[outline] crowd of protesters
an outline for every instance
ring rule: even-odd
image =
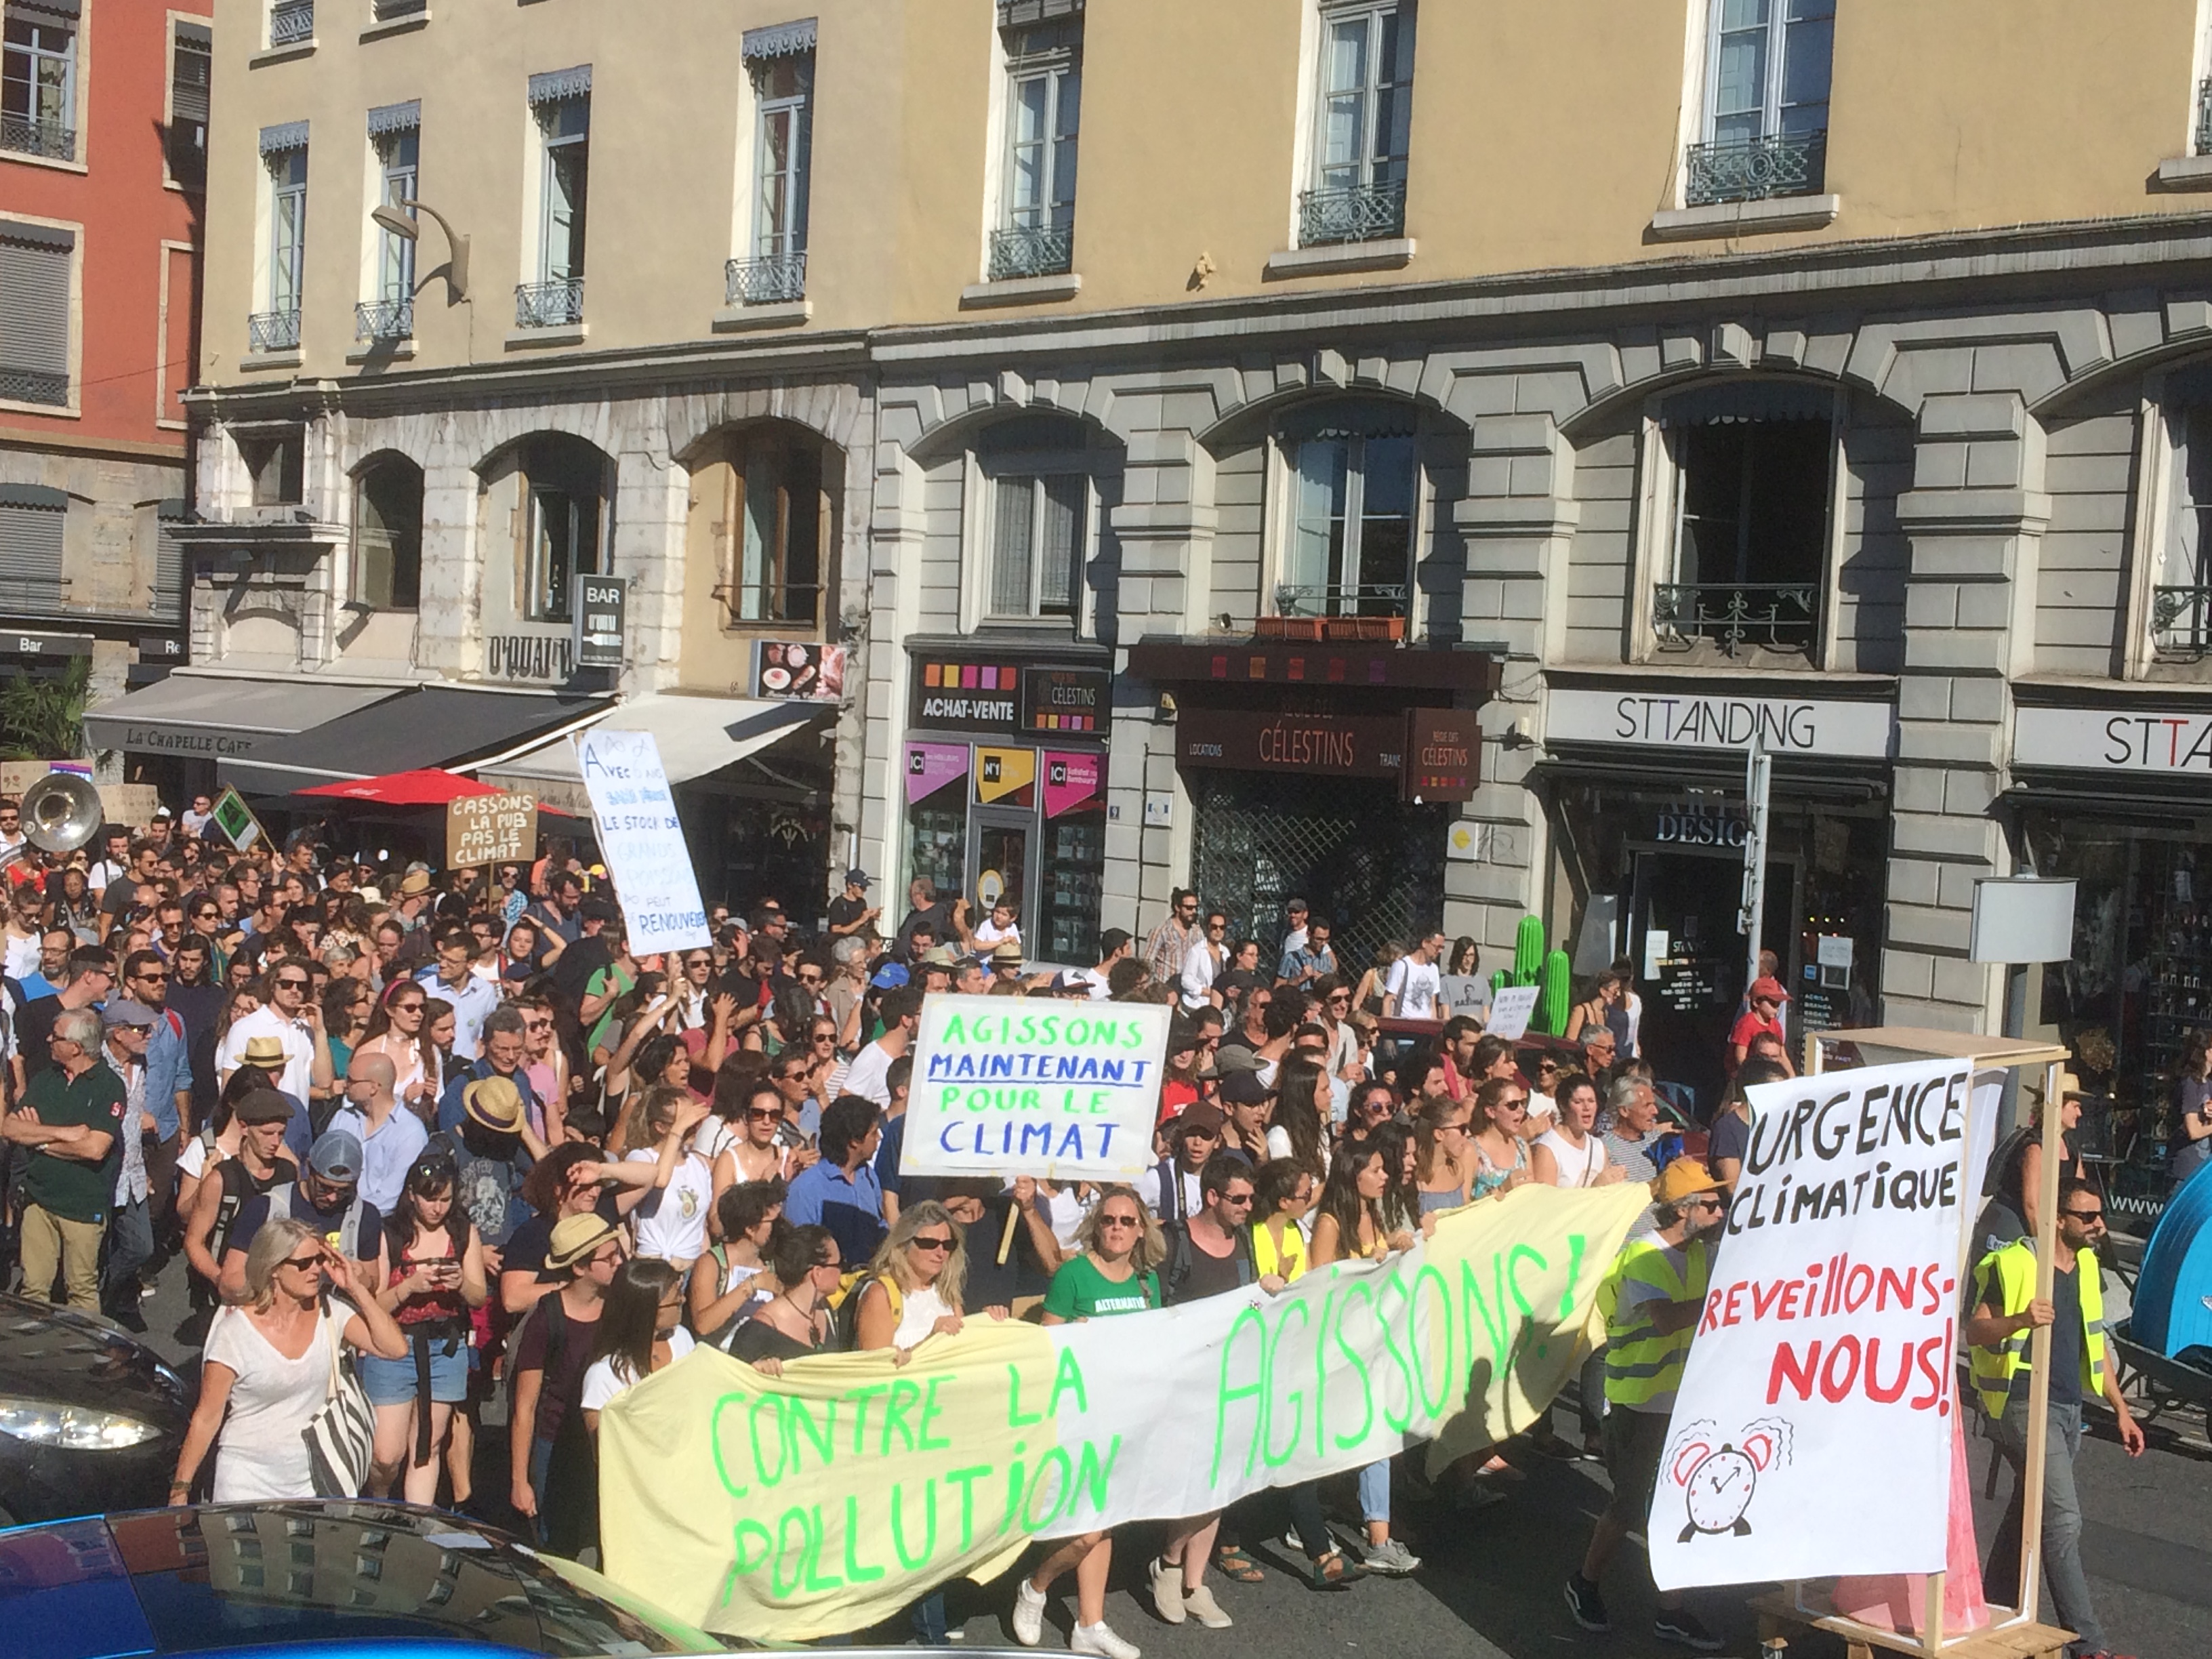
[[[1109,928],[1091,966],[1037,969],[1010,902],[981,915],[918,879],[895,927],[856,868],[811,933],[775,902],[710,915],[711,944],[662,957],[630,953],[614,887],[565,847],[524,865],[446,872],[335,858],[312,833],[241,853],[209,836],[205,799],[63,859],[22,848],[14,805],[0,802],[7,1213],[23,1291],[143,1328],[155,1288],[203,1354],[199,1403],[175,1472],[172,1501],[301,1498],[315,1489],[303,1435],[347,1349],[375,1416],[367,1490],[514,1517],[563,1555],[595,1547],[599,1414],[628,1387],[707,1343],[768,1371],[832,1350],[912,1350],[974,1317],[1087,1321],[1245,1291],[1275,1295],[1312,1268],[1407,1251],[1446,1212],[1526,1186],[1645,1185],[1651,1198],[1601,1293],[1607,1337],[1582,1370],[1577,1437],[1549,1427],[1423,1482],[1411,1458],[1359,1470],[1339,1532],[1313,1483],[1172,1523],[1140,1581],[1159,1619],[1219,1629],[1234,1622],[1212,1583],[1260,1583],[1264,1540],[1327,1592],[1419,1567],[1393,1519],[1401,1493],[1472,1510],[1506,1501],[1528,1454],[1605,1460],[1615,1489],[1566,1597],[1578,1623],[1608,1627],[1600,1582],[1620,1541],[1643,1521],[1723,1206],[1747,1152],[1746,1087],[1792,1075],[1774,978],[1753,982],[1725,1055],[1732,1080],[1703,1160],[1687,1156],[1639,1045],[1641,1010],[1625,963],[1585,987],[1562,1039],[1529,1048],[1486,1033],[1475,942],[1431,933],[1342,966],[1328,921],[1294,900],[1280,940],[1231,940],[1226,914],[1181,890],[1146,938]],[[1152,1167],[1130,1185],[909,1176],[899,1170],[914,1039],[924,997],[943,993],[1166,1003],[1172,1016]],[[1073,1650],[1134,1659],[1104,1611],[1115,1538],[1103,1531],[1054,1542],[1016,1583],[1011,1628],[1036,1646],[1054,1586],[1073,1577]],[[2000,1417],[2026,1328],[2051,1311],[2021,1297],[2018,1256],[1995,1255],[1969,1334],[2014,1357],[1990,1374]],[[503,1491],[477,1492],[481,1408],[498,1394],[507,1424]],[[1719,1643],[1676,1598],[1662,1598],[1656,1636],[1699,1650]],[[2094,1229],[2094,1193],[2069,1181],[2069,1238]],[[946,1639],[941,1595],[911,1611],[921,1641]],[[2116,1398],[2094,1338],[2081,1363]]]

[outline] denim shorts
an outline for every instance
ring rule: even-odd
[[[469,1352],[465,1337],[425,1338],[410,1335],[410,1345],[427,1341],[430,1352],[431,1397],[434,1402],[453,1404],[465,1401],[468,1389]],[[401,1405],[415,1400],[416,1393],[416,1362],[412,1351],[404,1359],[389,1360],[363,1353],[357,1358],[359,1374],[371,1404],[380,1407]]]

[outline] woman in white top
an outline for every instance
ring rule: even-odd
[[[683,1325],[684,1298],[680,1273],[670,1262],[635,1256],[618,1267],[604,1295],[602,1312],[593,1332],[591,1352],[579,1396],[586,1427],[595,1437],[603,1409],[628,1389],[684,1357],[696,1346],[691,1334]]]
[[[663,1085],[650,1090],[624,1137],[623,1163],[579,1165],[578,1179],[615,1182],[622,1189],[616,1196],[617,1209],[634,1220],[636,1255],[668,1261],[681,1272],[705,1250],[709,1212],[714,1198],[713,1167],[696,1146],[696,1133],[709,1116],[709,1107],[680,1086]]]
[[[394,1093],[401,1103],[434,1121],[438,1103],[439,1073],[437,1053],[423,1031],[428,994],[413,980],[398,980],[387,987],[369,1024],[368,1036],[356,1053],[382,1054],[392,1061],[396,1073]]]
[[[1595,1082],[1584,1074],[1571,1073],[1561,1079],[1557,1089],[1557,1123],[1535,1140],[1531,1149],[1531,1168],[1535,1182],[1568,1188],[1608,1185],[1626,1178],[1623,1167],[1608,1162],[1601,1139],[1593,1131],[1599,1105]]]
[[[179,1453],[168,1501],[184,1504],[211,1445],[221,1447],[210,1497],[218,1503],[292,1500],[316,1497],[305,1428],[330,1396],[340,1340],[378,1358],[396,1360],[408,1353],[407,1340],[374,1296],[356,1282],[352,1266],[301,1221],[276,1217],[255,1233],[244,1267],[246,1300],[216,1313],[204,1346],[199,1398]],[[326,1299],[325,1285],[353,1305]]]
[[[860,1350],[892,1349],[904,1356],[934,1333],[956,1334],[963,1326],[963,1293],[966,1268],[962,1230],[940,1202],[927,1200],[905,1207],[872,1259],[858,1308],[856,1347]],[[993,1308],[993,1317],[1006,1318],[1006,1309]]]

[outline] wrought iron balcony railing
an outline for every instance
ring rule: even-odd
[[[314,0],[275,0],[270,13],[270,42],[272,48],[307,41],[313,39],[315,31]]]
[[[428,9],[428,0],[374,0],[374,15],[378,22],[392,21],[419,15]]]
[[[2212,650],[2212,586],[2157,586],[2153,588],[2151,621],[2154,645],[2161,653],[2199,657]]]
[[[64,407],[69,404],[69,383],[67,374],[0,364],[0,400]]]
[[[516,293],[516,324],[519,328],[555,327],[576,325],[582,321],[584,278],[576,278],[517,285]]]
[[[1401,181],[1304,191],[1299,198],[1299,244],[1302,247],[1391,239],[1404,234],[1406,185]]]
[[[1073,270],[1073,224],[1059,227],[1006,228],[992,232],[989,253],[989,280],[1002,281],[1066,274]]]
[[[356,303],[356,339],[370,341],[400,341],[413,338],[412,299]]]
[[[1810,653],[1820,611],[1818,584],[1658,584],[1654,589],[1653,622],[1661,649],[1687,650],[1698,641],[1711,641],[1732,658],[1750,648]]]
[[[76,134],[73,125],[53,120],[29,120],[12,115],[0,115],[0,150],[60,161],[74,161]]]
[[[250,349],[258,353],[296,349],[301,343],[301,313],[296,309],[254,313],[249,317]]]
[[[2199,155],[2212,155],[2212,79],[2206,79],[2199,84],[2194,144],[2194,153]]]
[[[732,307],[797,302],[805,298],[806,254],[801,252],[751,258],[732,258],[726,263],[726,304]]]
[[[1407,584],[1360,584],[1279,585],[1275,590],[1276,613],[1284,617],[1403,616],[1407,611],[1409,589]]]
[[[1824,185],[1826,131],[1780,135],[1753,141],[1692,145],[1688,149],[1686,199],[1690,207],[1819,192]]]

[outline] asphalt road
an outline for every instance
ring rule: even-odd
[[[1283,1540],[1288,1516],[1254,1514],[1242,1530],[1269,1576],[1254,1587],[1209,1579],[1234,1628],[1170,1627],[1152,1613],[1143,1571],[1158,1543],[1159,1528],[1133,1526],[1119,1534],[1107,1618],[1121,1635],[1160,1659],[1316,1659],[1322,1655],[1510,1656],[1514,1659],[1683,1654],[1651,1637],[1652,1602],[1638,1540],[1620,1552],[1605,1586],[1614,1628],[1610,1636],[1585,1633],[1571,1620],[1561,1595],[1563,1576],[1578,1559],[1608,1486],[1600,1467],[1513,1450],[1526,1475],[1504,1502],[1471,1515],[1399,1492],[1397,1533],[1424,1561],[1411,1578],[1370,1577],[1339,1591],[1310,1590]],[[2130,1461],[2108,1432],[2084,1443],[2078,1474],[2086,1514],[2083,1556],[2113,1650],[2143,1659],[2202,1659],[2212,1651],[2212,1453],[2201,1411],[2151,1424],[2151,1450]],[[948,1586],[948,1611],[964,1645],[1011,1647],[1012,1576],[988,1586]],[[1743,1659],[1758,1652],[1754,1623],[1739,1591],[1693,1592],[1691,1607]],[[144,1310],[153,1345],[189,1370],[198,1356],[173,1336],[183,1314],[180,1264],[173,1264]],[[493,1496],[505,1492],[505,1439],[495,1410],[478,1449],[479,1490]],[[1982,1499],[1989,1447],[1969,1442],[1979,1533],[1988,1539],[2001,1516],[2010,1475],[2000,1476],[1997,1499]],[[1072,1578],[1055,1588],[1044,1647],[1064,1650],[1074,1611]],[[1349,1478],[1325,1492],[1339,1536],[1356,1536]],[[1819,1636],[1793,1644],[1792,1659],[1842,1654],[1841,1642]],[[1556,1421],[1562,1436],[1577,1433],[1571,1412]],[[906,1631],[885,1626],[878,1639],[901,1641]]]

